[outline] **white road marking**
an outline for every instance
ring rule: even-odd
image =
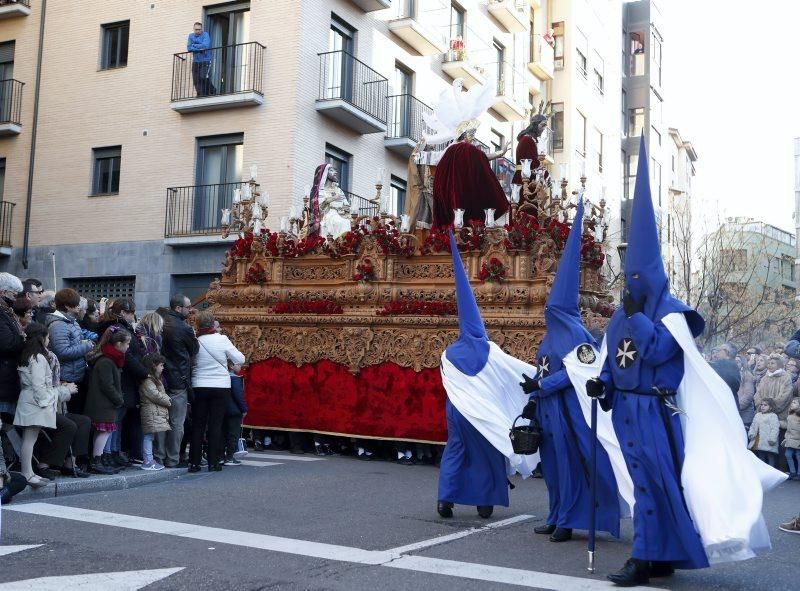
[[[112,589],[116,591],[135,591],[170,576],[184,569],[181,567],[150,570],[127,571],[106,573],[98,573],[64,576],[56,576],[31,579],[0,584],[0,591],[29,591],[33,588],[37,591],[86,591]]]
[[[261,458],[286,461],[310,462],[325,461],[325,458],[319,457],[313,457],[296,454],[289,454],[267,453],[250,451],[246,457],[249,458]]]
[[[533,515],[519,515],[514,517],[491,523],[485,526],[472,528],[454,533],[430,539],[395,548],[387,551],[399,554],[403,554],[414,551],[459,539],[484,531],[495,529],[533,518]]]
[[[248,460],[242,459],[244,460],[239,460],[240,464],[244,466],[259,467],[263,467],[281,465],[283,464],[279,462],[255,461]]]
[[[0,556],[3,556],[18,552],[40,547],[41,543],[36,545],[18,545],[0,546]]]
[[[30,503],[11,506],[5,510],[30,514],[180,537],[336,561],[378,566],[464,578],[558,591],[591,591],[611,588],[611,584],[601,580],[473,563],[406,555],[404,553],[460,537],[443,536],[422,542],[384,551],[374,551],[351,547],[190,524],[45,503]],[[468,531],[464,535],[469,535],[528,519],[529,515],[522,515]],[[652,587],[639,587],[639,589],[656,589]]]

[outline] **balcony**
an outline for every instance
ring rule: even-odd
[[[374,11],[381,10],[391,7],[391,0],[352,0],[353,3],[359,7],[365,12],[370,12]]]
[[[515,33],[527,31],[529,27],[529,16],[530,4],[529,0],[489,0],[488,6],[488,10],[491,15],[502,24],[505,29],[510,33]]]
[[[389,123],[384,144],[387,149],[405,158],[410,156],[416,144],[422,139],[425,127],[423,115],[432,113],[431,107],[409,94],[388,96],[388,104]]]
[[[0,0],[0,19],[13,18],[31,15],[30,0]]]
[[[355,214],[373,217],[379,214],[379,205],[375,200],[371,200],[350,192],[344,192],[350,208],[350,212]]]
[[[554,47],[541,35],[535,35],[534,44],[535,54],[532,61],[528,64],[528,68],[532,74],[542,82],[546,82],[554,78]]]
[[[497,95],[492,108],[507,121],[519,121],[526,117],[527,86],[522,73],[516,71],[509,63],[503,63],[498,67],[497,63],[493,67],[498,68]]]
[[[14,79],[0,80],[0,136],[14,136],[20,134],[22,127],[21,122],[22,98],[24,83]]]
[[[11,243],[12,233],[13,208],[17,204],[5,201],[0,201],[0,255],[9,256],[11,253],[12,241]]]
[[[262,105],[264,101],[263,88],[263,76],[265,47],[257,42],[213,48],[204,52],[185,52],[175,54],[173,60],[173,70],[171,104],[172,109],[181,113],[189,113],[241,107]]]
[[[316,110],[322,114],[335,120],[361,134],[382,133],[387,132],[387,108],[388,80],[377,72],[347,52],[341,51],[320,53],[320,70],[319,97],[316,102]]]
[[[165,238],[167,243],[173,246],[222,242],[221,212],[223,208],[230,209],[235,189],[242,189],[244,182],[172,187],[167,189],[165,228]]]
[[[465,51],[455,51],[451,49],[445,56],[441,66],[443,71],[453,79],[462,78],[464,88],[467,89],[476,84],[482,85],[486,83],[486,73],[482,68],[473,64],[466,59]]]
[[[414,17],[404,11],[401,11],[400,17],[390,20],[388,24],[389,29],[398,37],[410,46],[422,56],[429,56],[446,53],[447,46],[445,37],[436,30],[422,23]]]

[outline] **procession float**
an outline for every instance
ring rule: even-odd
[[[448,232],[452,230],[491,339],[512,356],[531,362],[544,331],[544,306],[569,229],[577,197],[585,185],[569,193],[567,179],[553,180],[545,168],[545,157],[535,146],[548,120],[541,108],[518,138],[518,175],[504,199],[506,214],[495,220],[497,197],[485,198],[486,187],[500,186],[488,165],[491,154],[465,154],[474,145],[474,116],[462,118],[444,151],[419,143],[409,161],[409,194],[403,215],[387,214],[389,202],[379,182],[374,199],[350,200],[339,190],[335,170],[321,164],[303,203],[281,220],[277,231],[267,229],[268,207],[254,178],[234,197],[231,209],[223,211],[223,231],[240,235],[225,257],[220,278],[212,283],[205,297],[224,330],[248,359],[246,371],[247,425],[258,428],[435,443],[446,441],[445,400],[439,369],[441,353],[459,334]],[[608,318],[613,310],[604,279],[605,202],[587,203],[582,242],[581,306],[585,314]],[[461,182],[457,191],[439,179],[473,174],[476,167],[484,177],[479,193],[470,196]],[[448,153],[459,143],[461,152],[452,169],[443,174]],[[470,169],[459,168],[466,158]]]

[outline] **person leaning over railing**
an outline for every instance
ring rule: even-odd
[[[192,76],[195,89],[199,97],[216,94],[216,90],[210,79],[211,66],[212,62],[211,40],[208,32],[203,31],[203,24],[197,21],[194,25],[193,33],[190,33],[187,40],[187,51],[192,52]]]

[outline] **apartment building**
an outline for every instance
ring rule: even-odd
[[[531,0],[255,0],[216,3],[211,0],[86,0],[80,3],[42,0],[0,1],[0,115],[0,268],[24,277],[39,277],[50,287],[72,286],[89,295],[135,296],[139,309],[152,309],[166,302],[169,293],[179,290],[193,296],[201,294],[217,272],[228,242],[220,236],[220,213],[255,166],[261,190],[271,195],[267,226],[278,228],[278,219],[299,203],[317,165],[327,161],[339,170],[342,188],[355,201],[374,196],[380,179],[395,211],[403,208],[408,155],[423,133],[422,115],[457,76],[468,86],[497,80],[497,101],[484,118],[477,137],[491,149],[515,138],[533,104],[550,97],[554,50],[544,37],[551,19],[546,2]],[[187,51],[187,37],[196,21],[202,23],[213,42],[204,66]],[[495,166],[502,175],[510,162],[498,161]]]
[[[795,188],[795,198],[794,217],[796,245],[800,245],[800,138],[794,138],[794,160],[795,180],[794,184]],[[800,246],[796,246],[795,261],[795,272],[796,276],[800,277]]]
[[[662,252],[668,277],[674,293],[684,300],[688,299],[692,274],[692,260],[694,256],[694,248],[692,226],[692,215],[693,199],[692,180],[696,172],[695,165],[697,154],[691,142],[683,139],[678,129],[669,127],[668,133],[670,138],[669,180],[666,199],[662,214],[663,230],[663,247]]]
[[[602,197],[606,200],[610,262],[615,270],[619,269],[616,247],[621,240],[620,209],[622,201],[621,182],[622,175],[618,150],[621,141],[619,109],[622,88],[620,59],[621,47],[622,0],[561,0],[552,3],[551,26],[555,41],[555,68],[552,93],[554,111],[553,134],[554,173],[559,178],[568,178],[570,191],[580,189],[579,178],[586,176],[586,196],[597,204]]]

